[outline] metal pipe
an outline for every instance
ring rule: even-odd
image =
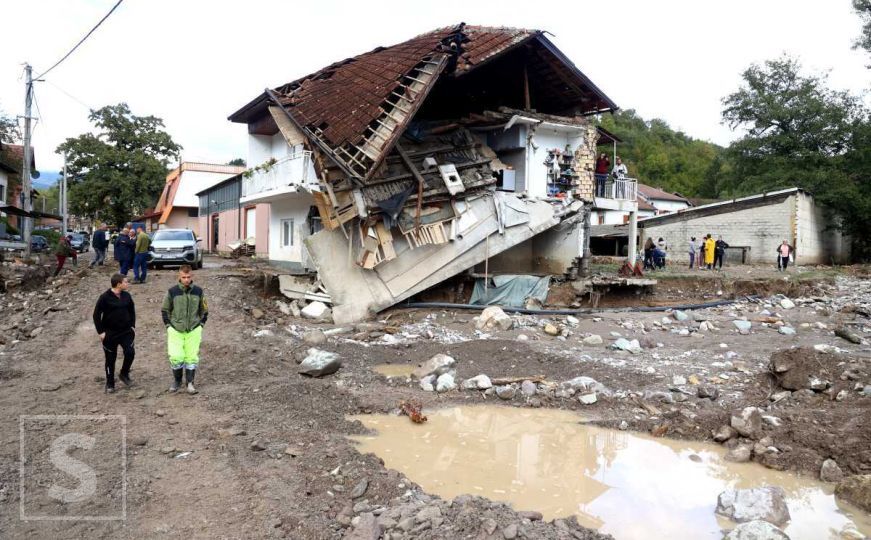
[[[498,306],[506,312],[537,315],[563,315],[592,314],[606,312],[662,312],[670,310],[688,310],[703,309],[733,304],[742,300],[755,301],[758,296],[750,296],[740,299],[715,301],[706,303],[648,307],[642,306],[619,308],[573,309],[553,310],[533,309],[505,306]],[[410,302],[393,306],[395,308],[418,309],[454,309],[483,310],[491,305],[479,305],[436,302]]]

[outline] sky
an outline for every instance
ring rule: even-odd
[[[38,170],[60,170],[63,158],[53,152],[63,140],[93,130],[87,119],[89,109],[126,101],[135,114],[162,117],[171,136],[184,147],[183,160],[223,163],[248,154],[246,126],[230,123],[226,117],[263,91],[308,74],[331,63],[385,45],[397,43],[426,31],[459,23],[542,29],[551,33],[550,39],[622,109],[634,109],[645,119],[660,118],[693,137],[724,145],[741,135],[721,124],[721,99],[739,87],[741,74],[749,65],[788,54],[798,58],[809,73],[829,73],[829,86],[867,96],[871,74],[867,53],[850,49],[862,26],[847,0],[657,0],[576,1],[540,4],[527,1],[422,0],[393,2],[375,0],[298,2],[270,0],[126,0],[80,48],[36,86],[37,122],[33,137]],[[0,0],[4,44],[0,49],[0,110],[11,117],[24,114],[23,62],[32,64],[36,76],[59,59],[113,6],[116,0]]]

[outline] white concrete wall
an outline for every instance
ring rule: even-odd
[[[296,196],[286,197],[271,203],[269,220],[268,247],[270,260],[302,264],[305,259],[303,241],[308,235],[308,227],[307,218],[310,207],[314,204],[311,195],[301,194]],[[286,247],[282,246],[282,235],[281,220],[294,219],[294,238],[293,245]]]
[[[248,156],[247,165],[250,169],[270,160],[272,153],[272,137],[263,135],[249,134]]]
[[[639,223],[640,248],[647,237],[664,238],[670,246],[686,246],[692,236],[699,238],[709,233],[716,237],[721,234],[724,240],[732,246],[749,246],[748,262],[774,264],[777,246],[785,239],[793,242],[793,232],[792,223],[796,197],[792,196],[781,202],[758,207],[706,216],[692,217],[694,213],[684,214],[684,219],[659,225]]]
[[[531,142],[532,144],[527,145],[526,158],[526,180],[527,192],[530,196],[542,198],[547,197],[547,168],[544,164],[549,149],[557,148],[565,152],[567,144],[570,148],[569,151],[574,153],[583,142],[583,132],[573,133],[567,133],[543,126],[538,126],[535,130]]]
[[[622,224],[628,222],[623,218],[629,216],[629,212],[614,210],[609,210],[596,210],[592,217],[592,225],[607,224],[607,225],[616,224]],[[651,217],[655,215],[655,212],[650,210],[638,210],[638,218]],[[601,216],[604,216],[604,221],[600,221]]]
[[[684,209],[690,206],[685,202],[672,201],[657,199],[652,199],[648,202],[653,206],[660,212],[673,212]]]
[[[849,258],[849,248],[848,243],[840,232],[834,228],[834,224],[828,219],[824,210],[815,204],[812,196],[802,193],[798,193],[796,201],[796,254],[798,264],[826,264],[846,262]]]

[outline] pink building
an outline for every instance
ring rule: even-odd
[[[238,174],[215,185],[197,193],[199,200],[198,215],[198,229],[204,239],[204,248],[213,253],[232,251],[228,244],[242,240],[254,238],[255,252],[258,257],[268,257],[270,208],[269,203],[249,204],[241,203],[242,176]]]

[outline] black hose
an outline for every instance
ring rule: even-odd
[[[549,310],[541,309],[530,309],[506,306],[498,306],[505,312],[535,315],[564,315],[591,314],[603,312],[662,312],[670,310],[689,310],[702,309],[733,304],[741,300],[755,300],[757,296],[750,296],[742,299],[724,300],[695,304],[688,304],[668,306],[660,306],[652,307],[644,306],[620,308],[570,309]],[[421,309],[457,309],[482,310],[491,306],[485,305],[461,304],[437,302],[410,302],[393,306],[394,308]]]

